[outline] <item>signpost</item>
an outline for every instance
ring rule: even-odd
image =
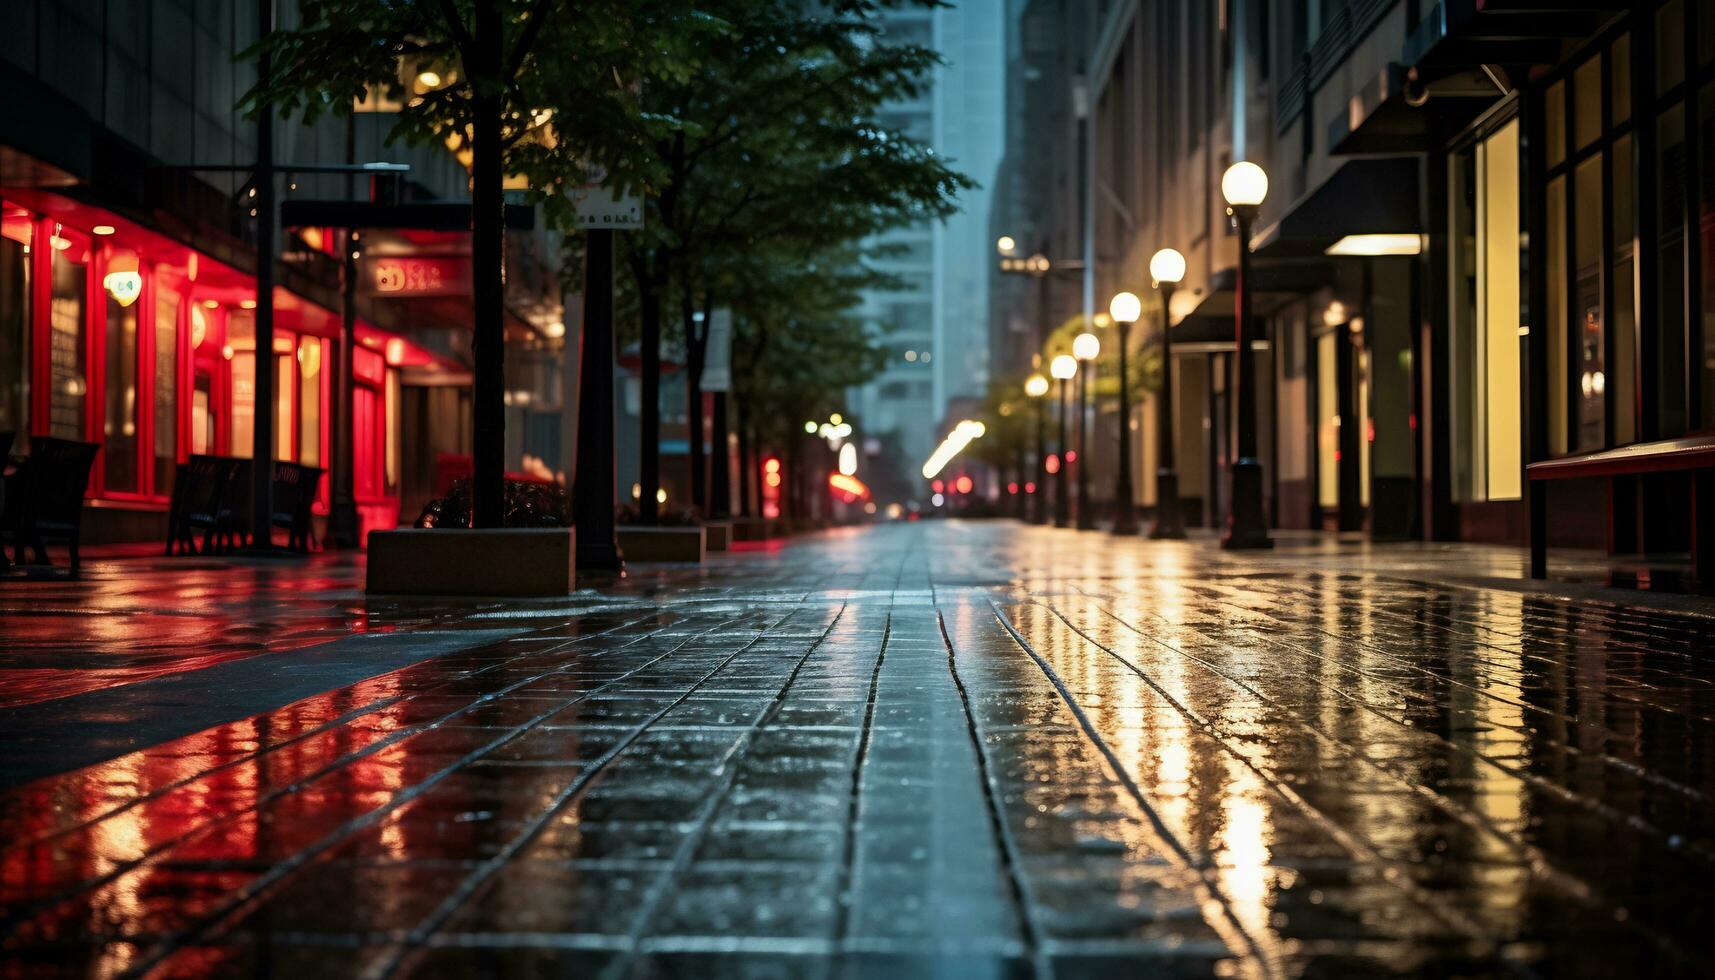
[[[643,221],[642,201],[634,197],[622,197],[600,186],[604,173],[597,172],[590,182],[569,193],[576,210],[576,227],[586,230],[583,324],[580,335],[579,398],[573,500],[577,569],[616,571],[623,567],[615,536],[614,356],[613,295],[615,229],[641,229]]]

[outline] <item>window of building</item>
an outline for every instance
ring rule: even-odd
[[[180,301],[177,293],[169,289],[157,287],[155,301],[155,327],[152,436],[154,456],[154,494],[170,495],[177,461],[178,431],[179,346],[178,341]]]
[[[105,404],[102,434],[102,487],[109,492],[136,493],[141,491],[139,459],[139,350],[138,305],[124,304],[112,295],[107,295],[105,308],[103,400]]]
[[[1451,170],[1455,238],[1452,252],[1453,370],[1456,455],[1454,470],[1456,495],[1465,500],[1516,500],[1521,492],[1520,336],[1520,286],[1519,127],[1515,118],[1458,155]]]
[[[0,431],[15,434],[11,452],[26,452],[28,431],[31,323],[31,256],[32,220],[28,212],[10,205],[0,205]]]
[[[87,440],[88,351],[89,243],[69,230],[57,228],[49,242],[53,249],[49,319],[50,354],[49,433],[58,439]]]

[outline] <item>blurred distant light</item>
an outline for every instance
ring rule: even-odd
[[[1236,207],[1254,207],[1260,205],[1266,197],[1268,189],[1267,175],[1259,165],[1248,161],[1240,161],[1231,165],[1222,176],[1221,185],[1223,197],[1229,205]]]
[[[1150,275],[1157,285],[1176,285],[1183,279],[1186,269],[1186,260],[1180,252],[1171,248],[1165,248],[1156,252],[1149,262]]]
[[[1421,254],[1423,247],[1423,236],[1416,234],[1357,234],[1343,237],[1327,248],[1324,253],[1331,256],[1410,256]]]
[[[1094,333],[1082,333],[1075,338],[1073,344],[1074,357],[1081,361],[1091,361],[1100,355],[1100,340]]]
[[[961,475],[957,480],[955,485],[958,493],[963,494],[971,494],[974,484],[972,478],[968,475]]]
[[[1010,481],[1007,486],[1008,495],[1016,495],[1019,491],[1019,484],[1015,481]]]
[[[846,443],[840,448],[838,460],[838,468],[840,473],[848,476],[856,473],[858,465],[857,447],[852,443]]]
[[[1035,482],[1031,481],[1024,484],[1024,492],[1027,494],[1034,494],[1037,488]]]
[[[1044,468],[1047,473],[1052,474],[1058,473],[1061,467],[1059,456],[1055,454],[1049,454],[1044,461]]]
[[[1113,321],[1128,324],[1136,322],[1141,315],[1141,302],[1134,293],[1122,291],[1114,296],[1110,302],[1109,315]]]
[[[997,249],[1003,255],[1011,255],[1016,249],[1017,245],[1015,240],[1012,236],[1006,235],[1001,235],[997,242]]]
[[[936,493],[932,495],[931,500],[932,505],[938,507],[943,506],[945,502],[945,497],[940,493]]]
[[[1076,376],[1077,362],[1073,356],[1065,354],[1055,356],[1050,365],[1050,373],[1056,380],[1068,380]]]

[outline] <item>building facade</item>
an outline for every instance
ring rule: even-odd
[[[1270,514],[1276,526],[1366,531],[1376,538],[1523,541],[1528,462],[1697,434],[1715,425],[1715,302],[1709,246],[1715,220],[1715,10],[1694,1],[1483,5],[1470,0],[1222,0],[1036,0],[1025,15],[1063,20],[1079,11],[1096,26],[1087,44],[1067,30],[1046,46],[1087,72],[1093,117],[1086,162],[1054,139],[1029,144],[1092,183],[1090,260],[1099,305],[1121,288],[1146,298],[1133,364],[1158,350],[1162,312],[1146,268],[1157,248],[1183,251],[1189,270],[1170,307],[1181,508],[1207,524],[1219,521],[1232,442],[1233,292],[1239,243],[1219,189],[1222,172],[1238,158],[1261,164],[1271,184],[1251,237],[1260,437]],[[1670,475],[1573,482],[1550,501],[1550,539],[1626,552],[1685,551],[1691,478]],[[1153,508],[1156,397],[1145,396],[1132,421],[1140,498]],[[1072,240],[1080,210],[1052,204],[1037,216],[1049,239]]]
[[[258,4],[20,0],[0,7],[0,71],[10,103],[0,122],[0,432],[13,433],[13,453],[27,454],[31,438],[48,436],[100,443],[85,523],[85,541],[162,540],[175,468],[193,454],[252,456],[258,370],[274,374],[274,457],[318,467],[348,481],[364,530],[409,520],[469,455],[469,237],[445,217],[468,198],[466,166],[448,148],[389,146],[390,107],[366,102],[349,116],[276,123],[274,145],[282,229],[275,243],[273,350],[256,350],[257,125],[236,104],[255,79],[255,62],[237,56],[260,36]],[[547,479],[559,471],[560,351],[564,344],[553,242],[539,232],[515,232],[510,238],[509,464]],[[409,170],[380,176],[308,172],[309,166],[391,161]],[[434,213],[434,219],[357,226],[353,206],[375,208],[369,214]],[[338,474],[339,441],[349,433],[351,473]],[[337,481],[323,480],[316,510],[326,515]],[[278,3],[279,24],[293,24],[296,4]]]
[[[866,432],[880,437],[902,457],[895,462],[903,472],[914,472],[933,449],[950,399],[981,394],[988,378],[988,301],[992,243],[988,230],[989,200],[1002,152],[1007,11],[1005,0],[975,0],[938,9],[907,8],[880,13],[885,40],[937,49],[945,60],[916,99],[888,106],[877,118],[882,124],[924,142],[979,185],[960,196],[961,211],[945,221],[902,227],[866,244],[879,248],[871,262],[897,278],[897,288],[866,292],[860,315],[888,353],[886,370],[854,398]]]

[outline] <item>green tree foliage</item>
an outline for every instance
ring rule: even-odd
[[[711,38],[727,34],[729,27],[690,0],[421,0],[299,0],[298,18],[243,54],[251,58],[266,50],[273,59],[272,79],[247,91],[241,103],[252,110],[268,101],[283,115],[312,122],[324,114],[345,114],[366,99],[395,109],[391,140],[469,150],[478,94],[498,96],[506,174],[521,177],[559,226],[568,228],[571,214],[562,191],[585,180],[592,162],[603,166],[611,186],[647,194],[664,179],[652,143],[680,127],[673,117],[645,111],[639,94],[656,85],[683,85],[705,69],[700,53]],[[485,67],[471,49],[475,26],[489,10],[499,16],[501,64]]]
[[[847,294],[828,260],[861,239],[898,225],[941,218],[955,209],[955,196],[970,183],[924,145],[877,123],[883,104],[918,95],[937,55],[918,45],[889,43],[879,30],[876,12],[915,0],[853,0],[817,5],[791,0],[707,0],[707,10],[729,28],[701,49],[702,71],[680,83],[653,86],[643,92],[646,109],[677,121],[678,127],[654,141],[661,190],[649,200],[645,231],[625,237],[623,263],[631,271],[644,350],[660,342],[662,319],[674,314],[681,324],[678,339],[692,382],[688,389],[690,426],[701,428],[701,393],[697,386],[706,340],[693,313],[718,305],[731,306],[739,324],[780,323],[787,303],[811,301],[819,305],[784,315],[802,324],[828,324],[820,294]],[[647,353],[642,399],[645,416],[656,411]],[[778,339],[759,357],[776,361],[794,342]],[[807,267],[819,269],[825,282],[806,285],[798,273]],[[867,345],[861,327],[842,322],[843,336]],[[756,335],[741,328],[737,338],[738,357]],[[841,351],[829,350],[820,361],[846,360]],[[699,455],[693,450],[693,479],[700,484]]]

